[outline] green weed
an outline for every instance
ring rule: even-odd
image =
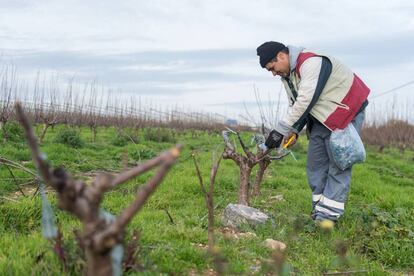
[[[3,137],[4,138],[2,139],[6,138],[8,142],[20,142],[24,141],[24,135],[23,130],[19,123],[15,122],[8,122],[2,127],[4,127],[4,131],[0,132],[2,133],[2,137],[6,133],[7,137]]]
[[[54,142],[59,143],[61,143],[70,146],[74,148],[78,148],[82,147],[84,143],[81,139],[79,131],[73,128],[67,127],[64,128],[60,128],[55,137]]]
[[[162,142],[171,143],[175,143],[176,141],[175,135],[174,135],[173,131],[170,130],[165,128],[146,128],[144,132],[144,136],[145,140],[149,141]]]

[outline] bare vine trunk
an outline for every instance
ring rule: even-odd
[[[208,210],[208,253],[212,256],[217,275],[224,275],[223,259],[215,248],[214,223],[214,204],[213,200],[215,180],[219,165],[221,161],[221,156],[217,161],[213,163],[210,174],[210,184],[208,190],[204,182],[197,161],[194,154],[192,154],[193,159],[202,192],[203,192],[205,198],[206,206]]]
[[[214,208],[213,195],[210,195],[210,193],[207,197],[208,217],[208,242],[209,250],[213,250],[215,242],[214,235]]]
[[[92,128],[93,138],[93,142],[96,142],[97,130],[97,126],[95,125],[90,128]]]
[[[87,248],[86,247],[85,252],[87,263],[87,275],[112,276],[112,274],[113,276],[111,255],[109,254],[97,254],[92,250]]]
[[[6,142],[9,140],[9,135],[7,131],[5,126],[6,126],[7,121],[1,121],[0,123],[0,127],[3,133],[3,141]]]
[[[238,203],[244,205],[249,206],[249,181],[252,169],[252,168],[247,165],[248,164],[244,164],[240,166],[240,177],[239,196]]]
[[[42,143],[43,143],[44,138],[48,129],[50,126],[50,124],[44,123],[41,135],[40,134],[39,142]]]
[[[238,132],[232,131],[224,131],[223,136],[225,143],[225,148],[223,154],[223,159],[232,159],[238,166],[240,171],[239,176],[239,194],[238,203],[244,205],[249,206],[249,197],[251,192],[252,197],[254,195],[260,194],[260,184],[263,178],[264,173],[266,169],[271,162],[270,158],[267,156],[268,150],[264,152],[260,150],[254,155],[246,146],[243,141]],[[241,153],[237,153],[235,146],[229,141],[228,133],[236,134],[245,156]],[[250,182],[249,182],[252,170],[258,163],[260,166],[256,176],[254,186],[252,187],[253,191],[250,192]]]
[[[264,159],[259,162],[259,168],[257,172],[254,184],[252,188],[252,196],[256,196],[260,195],[261,191],[261,185],[263,178],[265,172],[270,163],[270,160],[266,159]]]

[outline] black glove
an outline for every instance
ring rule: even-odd
[[[284,136],[275,130],[272,130],[269,134],[265,142],[265,145],[270,149],[279,147],[282,141],[283,137]]]

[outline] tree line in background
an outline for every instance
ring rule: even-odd
[[[219,132],[226,124],[226,117],[221,114],[192,111],[184,111],[177,107],[166,108],[156,107],[150,104],[142,103],[140,99],[132,98],[128,100],[120,100],[116,92],[106,91],[95,83],[86,84],[82,87],[77,87],[73,80],[66,85],[65,92],[62,92],[58,79],[42,80],[39,74],[32,89],[19,83],[15,70],[4,68],[0,72],[0,128],[3,135],[3,140],[7,141],[10,136],[7,126],[8,122],[17,121],[17,117],[14,108],[15,102],[20,102],[24,108],[30,121],[43,127],[38,137],[41,143],[44,139],[48,130],[59,124],[63,124],[73,127],[87,126],[91,129],[94,142],[100,127],[115,127],[121,134],[125,128],[136,130],[147,128],[168,128],[174,130],[202,130],[212,132]],[[250,129],[247,125],[237,127],[241,129]]]

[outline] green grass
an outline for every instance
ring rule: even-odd
[[[294,272],[300,275],[320,275],[323,271],[337,269],[368,270],[370,275],[385,275],[414,270],[414,170],[413,151],[402,154],[396,150],[390,149],[381,154],[368,146],[367,163],[354,167],[351,191],[344,216],[329,235],[316,230],[309,218],[311,203],[311,195],[306,178],[306,139],[302,138],[294,151],[298,162],[288,156],[283,160],[272,163],[262,185],[262,195],[252,200],[252,205],[270,214],[274,221],[255,229],[243,229],[255,233],[256,237],[241,239],[229,239],[216,230],[217,245],[227,261],[227,273],[232,274],[260,274],[265,271],[254,268],[271,258],[271,252],[261,245],[267,237],[285,242],[287,246],[286,261]],[[190,155],[195,150],[205,179],[209,174],[212,154],[221,142],[220,135],[201,133],[194,139],[190,133],[182,133],[174,138],[185,146],[182,155],[164,182],[128,227],[127,237],[136,229],[141,230],[139,261],[146,269],[144,273],[148,275],[164,273],[180,275],[192,272],[201,274],[212,267],[205,250],[196,245],[207,243],[207,212]],[[42,237],[40,227],[41,203],[39,198],[13,196],[18,187],[10,180],[10,173],[4,166],[0,166],[0,238],[0,275],[54,275],[64,273],[64,268],[52,251],[52,245]],[[93,144],[91,131],[83,127],[80,132],[82,146],[78,148],[55,142],[55,137],[64,126],[59,126],[49,130],[41,147],[54,166],[63,166],[78,177],[84,177],[85,172],[104,170],[121,170],[123,157],[128,152],[129,166],[173,146],[168,142],[157,142],[145,139],[145,132],[137,133],[139,143],[113,143],[117,131],[113,128],[99,129],[97,141]],[[238,187],[238,169],[231,160],[223,160],[216,179],[215,204],[219,204],[216,210],[216,227],[221,229],[220,216],[226,205],[237,201]],[[116,215],[133,200],[136,189],[149,178],[150,173],[141,176],[107,193],[102,208]],[[73,260],[77,255],[73,231],[79,224],[73,217],[57,209],[55,196],[49,192],[49,198],[56,212],[58,224],[63,232],[65,244]],[[29,151],[20,139],[0,145],[0,156],[20,162],[33,170]],[[346,244],[348,249],[345,261],[341,262],[336,253],[337,244]],[[70,274],[78,274],[83,261],[78,257]],[[278,202],[272,201],[269,197],[282,194],[285,200]],[[27,173],[12,169],[15,177],[28,177]],[[175,224],[171,224],[165,209],[171,214]]]

